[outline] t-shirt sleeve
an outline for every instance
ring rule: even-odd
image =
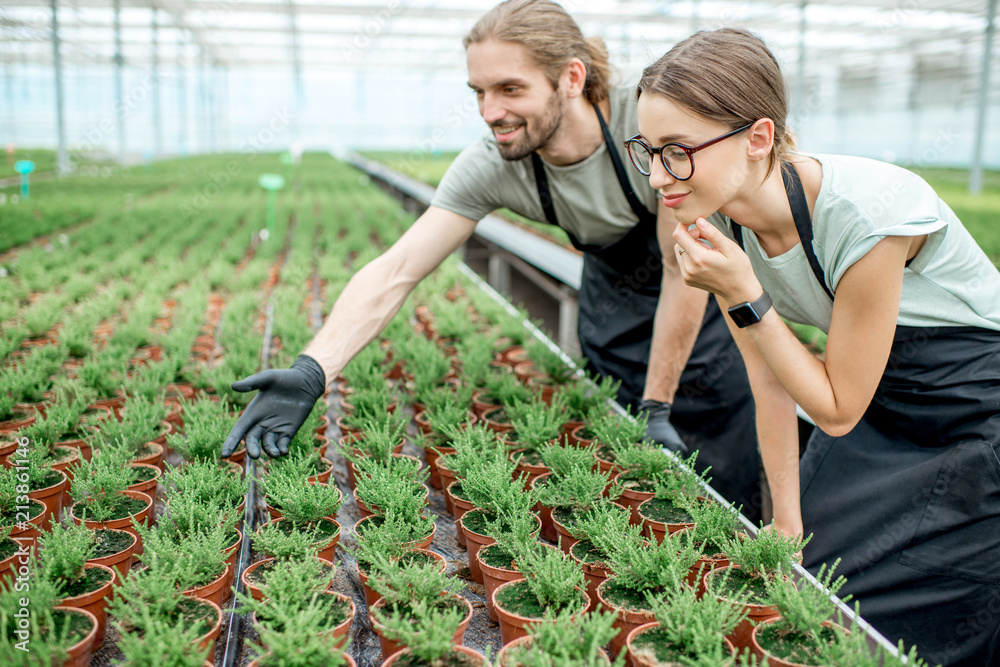
[[[478,221],[493,211],[503,206],[495,197],[500,174],[483,141],[479,139],[460,153],[449,167],[441,181],[430,204],[439,207],[475,221]]]

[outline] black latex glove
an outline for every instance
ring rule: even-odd
[[[244,436],[248,455],[254,459],[259,458],[262,448],[271,458],[288,454],[288,445],[308,416],[316,401],[324,394],[326,384],[324,371],[314,359],[300,354],[289,369],[273,369],[264,371],[233,383],[232,390],[240,392],[259,391],[242,414],[224,442],[221,453],[222,457],[231,456]]]
[[[648,399],[644,399],[639,406],[639,411],[647,413],[648,419],[646,434],[648,438],[678,454],[686,455],[689,451],[670,421],[672,407],[670,403]]]

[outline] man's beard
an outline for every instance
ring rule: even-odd
[[[530,131],[527,122],[523,123],[524,132],[521,138],[511,143],[504,143],[498,142],[498,149],[503,160],[514,161],[522,159],[530,155],[538,149],[546,145],[558,129],[562,115],[562,100],[557,91],[553,93],[551,102],[547,107],[545,113],[534,123],[535,129]],[[490,127],[502,126],[501,123]]]

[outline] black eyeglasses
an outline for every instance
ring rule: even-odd
[[[693,154],[750,128],[754,124],[752,122],[737,129],[693,147],[677,143],[670,143],[658,148],[654,148],[643,142],[640,134],[624,142],[631,160],[636,169],[644,176],[650,176],[652,155],[659,154],[662,163],[667,172],[676,179],[683,181],[690,179],[694,173],[694,165]]]

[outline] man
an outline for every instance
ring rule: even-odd
[[[248,454],[280,456],[329,380],[388,324],[415,285],[471,236],[479,219],[501,206],[563,228],[584,255],[579,318],[580,344],[592,370],[623,380],[619,401],[649,413],[649,437],[676,452],[699,450],[698,468],[712,467],[713,486],[756,521],[760,511],[754,410],[745,368],[721,315],[705,292],[684,286],[672,251],[674,223],[668,206],[628,164],[623,142],[637,133],[635,87],[610,88],[608,56],[600,39],[586,40],[564,9],[550,0],[507,0],[484,15],[465,38],[470,88],[477,94],[481,114],[492,131],[461,153],[446,173],[429,208],[388,251],[359,271],[345,288],[320,332],[289,370],[270,370],[233,384],[236,391],[260,390],[227,439],[222,454],[232,451],[245,434]]]

